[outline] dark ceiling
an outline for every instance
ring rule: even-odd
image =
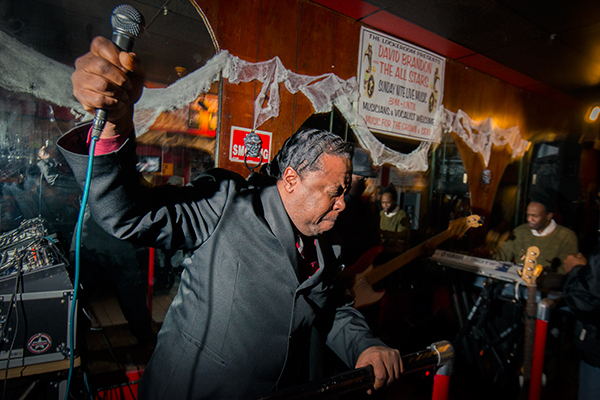
[[[428,49],[521,87],[569,105],[600,101],[600,1],[594,0],[387,0],[316,0],[316,2],[373,27]]]
[[[134,48],[144,62],[147,79],[160,85],[170,84],[179,78],[175,67],[184,67],[188,73],[193,71],[204,65],[216,52],[209,34],[201,17],[190,0],[146,0],[134,1],[112,0],[0,0],[0,29],[43,54],[53,59],[71,66],[76,58],[88,51],[91,40],[96,36],[111,37],[112,29],[110,21],[112,10],[117,6],[124,3],[132,5],[145,17],[147,30],[136,42]]]

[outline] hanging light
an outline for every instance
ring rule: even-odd
[[[187,73],[187,69],[185,67],[177,66],[175,68],[177,74],[180,78],[185,76]]]
[[[597,120],[600,115],[600,105],[596,105],[589,108],[587,114],[586,113],[586,118],[588,122],[594,122]]]

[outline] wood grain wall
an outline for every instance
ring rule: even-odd
[[[263,0],[250,2],[233,0],[194,0],[205,13],[215,33],[220,47],[244,60],[252,62],[265,61],[278,56],[287,69],[300,74],[314,76],[331,72],[344,79],[356,76],[360,30],[361,24],[307,0]],[[448,61],[446,65],[445,84],[443,104],[449,110],[455,112],[460,108],[475,120],[492,117],[500,128],[519,127],[523,138],[528,139],[543,133],[569,134],[573,129],[573,111],[546,99],[513,86],[454,61]],[[219,144],[219,166],[248,175],[244,164],[229,162],[230,129],[232,125],[252,128],[253,101],[260,89],[260,83],[255,82],[233,85],[225,81],[223,87],[223,98]],[[266,122],[259,129],[273,132],[272,154],[276,153],[283,143],[313,112],[310,102],[301,94],[292,95],[282,85],[280,117]],[[497,180],[483,193],[478,179],[469,179],[473,209],[483,215],[489,214],[498,184]],[[469,176],[479,177],[484,168],[481,158],[472,154],[469,148],[456,138]],[[493,177],[499,179],[509,161],[509,152],[505,149],[494,149],[490,163]]]
[[[242,2],[231,0],[195,0],[198,6],[204,11],[214,31],[221,48],[242,59],[251,62],[266,61],[278,56],[286,68],[296,73],[313,76],[332,72],[344,80],[356,76],[360,24],[309,1],[295,0],[264,0],[253,2]],[[221,118],[221,134],[219,142],[219,166],[247,175],[248,171],[243,164],[229,161],[229,150],[231,125],[252,128],[253,118],[253,102],[261,87],[260,81],[233,85],[225,80],[223,86],[223,100]],[[273,132],[272,154],[276,153],[286,139],[294,133],[313,112],[312,103],[302,94],[290,94],[282,84],[280,88],[281,104],[279,117],[266,122],[258,129]]]

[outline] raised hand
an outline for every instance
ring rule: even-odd
[[[144,76],[141,60],[133,53],[122,52],[109,40],[103,37],[95,37],[91,44],[90,51],[76,60],[75,65],[76,69],[72,76],[73,93],[85,110],[93,114],[97,109],[101,108],[108,111],[108,123],[101,137],[109,137],[129,129],[133,123],[133,106],[139,99],[143,90]]]

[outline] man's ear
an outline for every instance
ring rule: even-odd
[[[553,217],[553,213],[551,212],[549,213],[547,213],[547,220],[550,221]]]
[[[296,171],[292,168],[288,166],[285,170],[282,176],[283,186],[285,191],[289,193],[292,193],[297,185],[298,185],[300,179]]]

